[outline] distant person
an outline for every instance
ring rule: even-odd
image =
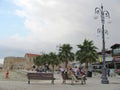
[[[115,76],[115,74],[114,69],[110,69],[110,75],[111,77]]]
[[[66,78],[65,73],[65,69],[61,66],[59,66],[59,69],[61,73],[62,79],[63,80],[62,82],[63,84],[67,81],[65,80]]]
[[[32,71],[35,71],[36,70],[36,66],[34,64],[32,67]]]
[[[50,71],[49,66],[48,64],[45,64],[45,72],[46,72]]]
[[[107,72],[109,78],[110,75],[110,69],[108,67]]]
[[[9,70],[7,70],[6,73],[6,79],[10,78],[9,77]]]

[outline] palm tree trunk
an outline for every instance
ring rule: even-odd
[[[54,65],[52,65],[53,71],[52,70],[53,74],[53,78],[54,76]],[[54,80],[52,80],[53,85],[54,84]]]
[[[88,62],[86,60],[85,64],[85,68],[88,69]]]
[[[65,68],[67,68],[68,62],[67,60],[65,63]]]
[[[52,71],[54,75],[54,65],[52,65],[53,70]]]

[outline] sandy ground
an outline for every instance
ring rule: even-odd
[[[6,78],[6,71],[4,70],[0,72],[0,80],[5,81],[26,81],[27,79],[25,71],[9,71],[9,75],[7,79]]]
[[[23,71],[10,71],[9,73],[9,77],[7,80],[5,77],[5,73],[7,72],[3,71],[1,72],[0,73],[0,90],[120,90],[120,78],[119,76],[111,77],[108,78],[110,83],[108,84],[101,84],[101,75],[94,76],[91,78],[87,78],[87,83],[86,85],[82,85],[78,82],[79,83],[75,83],[75,85],[70,85],[70,81],[67,81],[67,84],[61,84],[62,81],[61,78],[60,74],[57,74],[56,72],[55,76],[56,78],[54,86],[53,84],[52,86],[51,81],[47,80],[32,80],[30,85],[29,83],[28,85],[27,80],[26,73]]]

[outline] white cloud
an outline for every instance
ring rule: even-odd
[[[93,16],[94,18],[94,10],[96,6],[100,7],[101,0],[13,0],[16,5],[17,5],[16,14],[24,19],[24,25],[28,33],[27,36],[20,36],[19,33],[18,33],[13,36],[12,36],[3,42],[2,43],[3,46],[14,49],[20,49],[25,50],[36,51],[38,52],[42,50],[45,51],[50,51],[55,50],[56,47],[55,46],[61,43],[70,43],[74,45],[76,45],[83,42],[84,39],[86,38],[90,40],[94,40],[95,44],[101,49],[101,37],[99,38],[96,37],[97,28],[101,27],[100,21],[94,21]],[[120,43],[119,42],[119,40],[115,40],[115,38],[119,36],[117,32],[117,36],[113,33],[114,35],[112,35],[110,40],[107,40],[106,45],[108,47],[116,42]],[[104,0],[104,4],[109,7],[111,6],[113,7],[112,4],[114,2],[114,7],[117,7],[118,9],[119,5],[118,6],[117,1],[110,0],[106,0],[105,2]],[[114,25],[118,24],[116,25],[118,26],[113,26],[111,23],[111,26],[107,26],[108,30],[109,28],[109,33],[113,32],[114,31],[110,30],[115,28],[117,31],[119,28],[118,22],[120,21],[119,19]],[[119,10],[114,8],[115,9],[110,9],[110,11],[112,11],[116,10],[116,17],[114,17],[113,12],[111,16],[118,20],[118,14]],[[5,44],[8,43],[7,45]],[[109,8],[108,9],[109,12]]]
[[[29,36],[26,37],[27,38],[29,37],[30,39],[33,38],[37,38],[37,40],[45,42],[55,43],[58,42],[58,43],[63,42],[67,42],[66,37],[67,37],[75,35],[72,33],[77,32],[82,33],[84,31],[84,27],[86,27],[81,23],[80,22],[84,21],[84,9],[83,11],[84,6],[81,5],[81,6],[78,4],[82,3],[78,0],[73,1],[75,2],[69,0],[63,1],[65,0],[57,0],[59,1],[53,0],[35,0],[33,3],[33,0],[28,0],[20,1],[22,0],[17,0],[16,4],[20,6],[23,9],[17,10],[16,9],[16,14],[20,16],[25,17],[25,22],[24,24],[25,26],[30,32]],[[58,41],[59,39],[60,41],[60,42]],[[34,39],[33,42],[35,41]]]

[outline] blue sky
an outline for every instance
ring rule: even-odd
[[[3,39],[7,38],[16,33],[18,33],[22,35],[25,35],[26,31],[25,33],[24,22],[24,20],[20,17],[15,14],[15,10],[17,7],[11,2],[9,1],[11,0],[1,0],[0,3],[0,25],[1,31],[0,29],[1,38]]]
[[[63,44],[64,43],[68,43],[72,46],[74,51],[78,50],[76,45],[81,44],[84,40],[85,38],[91,40],[93,40],[94,44],[99,48],[98,52],[99,51],[101,50],[102,46],[101,34],[97,34],[97,28],[101,28],[100,15],[98,20],[94,20],[95,12],[95,8],[101,6],[101,2],[104,6],[104,9],[108,10],[110,12],[112,23],[110,24],[107,23],[108,19],[106,17],[105,29],[109,30],[109,35],[106,35],[106,48],[110,50],[110,46],[116,43],[120,43],[119,39],[117,38],[120,38],[120,24],[119,26],[120,20],[120,1],[118,0],[0,0],[0,52],[1,50],[0,57],[0,62],[3,62],[4,58],[4,57],[13,56],[23,57],[26,53],[34,53],[39,54],[43,52],[47,53],[52,51],[55,52],[58,50],[58,46]]]

